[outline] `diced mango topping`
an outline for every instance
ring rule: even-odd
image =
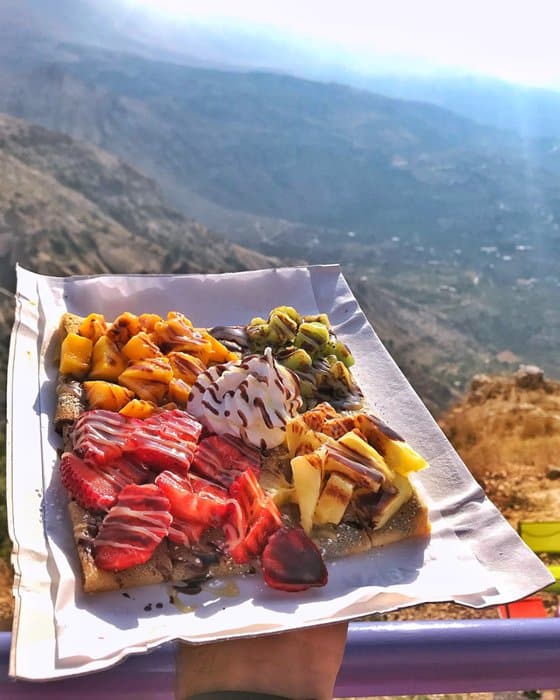
[[[118,411],[126,405],[134,396],[133,392],[126,388],[117,384],[111,382],[100,380],[90,380],[83,383],[89,409],[102,409],[114,411]]]
[[[134,362],[163,355],[157,344],[152,339],[149,334],[141,330],[139,333],[131,337],[129,341],[122,347],[122,352],[129,361]]]
[[[108,334],[100,337],[93,347],[92,368],[88,375],[90,379],[96,379],[116,382],[118,378],[127,367],[127,360],[120,352],[118,347]]]
[[[155,403],[135,398],[128,402],[124,407],[120,409],[119,413],[126,416],[142,419],[147,418],[153,414],[157,408]]]
[[[72,376],[77,379],[83,379],[89,372],[92,355],[92,342],[89,338],[83,337],[75,333],[68,333],[62,342],[59,368],[60,374]]]
[[[107,333],[107,324],[103,315],[95,313],[90,314],[84,319],[79,328],[79,335],[89,338],[94,345],[99,338]]]

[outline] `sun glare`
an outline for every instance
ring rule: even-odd
[[[281,3],[264,3],[251,0],[158,0],[126,0],[129,6],[149,10],[164,16],[210,24],[219,23],[249,30],[272,32],[281,37],[312,40],[334,51],[341,50],[361,68],[367,68],[368,59],[379,54],[406,56],[439,66],[496,75],[502,78],[535,84],[548,84],[560,87],[560,53],[556,35],[560,20],[560,4],[554,0],[511,1],[495,0],[489,4],[486,0],[424,0],[420,4],[414,0],[348,0],[344,3],[315,0],[285,0]]]

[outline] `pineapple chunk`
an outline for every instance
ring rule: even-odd
[[[302,415],[302,419],[310,429],[317,431],[321,431],[326,420],[333,418],[337,416],[335,409],[330,404],[323,402],[312,409],[306,412]]]
[[[113,322],[107,333],[116,344],[120,347],[124,346],[129,340],[141,330],[139,321],[137,316],[129,312],[124,312],[117,317]]]
[[[162,352],[146,332],[140,331],[139,333],[131,337],[129,341],[122,347],[122,353],[127,357],[129,361],[134,362],[148,358],[162,356]]]
[[[103,335],[98,340],[93,347],[92,366],[88,376],[91,379],[96,379],[110,381],[116,381],[120,375],[127,367],[127,360],[120,352],[114,341],[107,335]]]
[[[399,474],[394,475],[393,483],[397,491],[394,496],[388,495],[388,502],[382,512],[380,518],[376,519],[375,529],[380,528],[387,523],[408,500],[412,495],[412,487],[407,477]]]
[[[359,455],[366,460],[374,468],[382,472],[390,482],[393,477],[393,472],[386,463],[386,461],[375,448],[368,444],[358,431],[354,430],[345,434],[339,438],[338,443]]]
[[[290,457],[294,457],[298,453],[298,449],[304,438],[310,431],[302,416],[298,415],[297,416],[287,421],[285,435],[286,443]]]
[[[370,445],[374,445],[384,456],[386,462],[393,471],[406,475],[411,472],[420,470],[428,466],[426,460],[417,453],[401,436],[375,416],[360,413],[357,418],[358,427],[365,436]]]
[[[355,420],[354,416],[338,416],[325,422],[321,431],[335,439],[339,439],[339,438],[355,428]]]
[[[174,377],[183,381],[192,387],[200,373],[206,371],[206,365],[197,358],[192,355],[183,352],[173,351],[167,355]]]
[[[418,471],[427,467],[428,465],[427,461],[420,455],[406,442],[394,441],[387,441],[385,448],[385,460],[390,467],[396,472],[405,476],[411,472]]]
[[[99,338],[107,332],[107,324],[102,314],[91,313],[84,319],[79,328],[79,335],[89,338],[94,345]]]
[[[319,497],[322,483],[323,471],[322,457],[315,452],[314,454],[304,455],[294,457],[291,461],[291,465],[296,496],[299,507],[301,524],[305,532],[309,534],[312,528],[314,511]]]
[[[336,443],[325,445],[325,451],[324,470],[329,473],[334,472],[344,475],[354,482],[357,487],[366,488],[372,491],[377,492],[386,480],[385,474],[380,470],[374,468],[372,464],[353,451],[349,450],[343,446]]]
[[[315,524],[325,524],[330,523],[335,525],[339,524],[351,500],[354,488],[353,482],[348,478],[336,473],[331,473],[323,490],[316,506],[313,519]]]
[[[163,357],[157,357],[155,358],[149,358],[129,366],[118,376],[118,383],[132,390],[138,398],[153,402],[160,405],[166,393],[170,382],[173,377],[172,369],[167,358]]]
[[[297,497],[294,488],[288,488],[284,487],[282,488],[274,489],[267,491],[273,501],[279,508],[287,504],[292,503],[297,503]]]
[[[69,375],[77,379],[85,378],[90,368],[93,344],[91,340],[74,333],[68,333],[62,342],[59,369],[60,373],[64,375]]]
[[[143,419],[152,415],[157,408],[155,403],[139,399],[132,399],[118,412],[121,414],[129,417],[133,417]]]
[[[101,380],[85,381],[83,384],[87,400],[88,407],[91,409],[104,409],[112,411],[120,411],[134,396],[133,392],[117,384]]]

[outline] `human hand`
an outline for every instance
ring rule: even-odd
[[[271,694],[298,700],[331,700],[338,671],[342,661],[347,635],[347,623],[338,623],[253,638],[246,638],[199,645],[181,644],[178,649],[175,687],[177,700],[185,700],[198,694],[229,690]]]

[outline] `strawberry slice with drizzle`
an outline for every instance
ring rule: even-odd
[[[213,435],[200,440],[191,468],[195,472],[227,488],[247,469],[251,468],[258,478],[260,471],[260,452],[254,448],[229,435]]]
[[[328,572],[320,552],[314,543],[301,528],[282,527],[270,536],[262,554],[261,560],[263,571],[263,577],[266,584],[275,589],[287,592],[294,592],[306,590],[312,587],[320,587],[326,585],[328,581]]]
[[[193,459],[202,426],[187,413],[178,409],[160,411],[145,419],[127,417],[120,414],[102,409],[93,409],[82,414],[77,421],[72,435],[74,451],[89,463],[104,465],[123,455],[133,455],[136,460],[145,464],[155,471],[170,469],[187,472]]]
[[[168,499],[170,503],[170,511],[173,517],[173,521],[169,534],[169,539],[178,544],[196,544],[203,532],[212,528],[220,528],[229,512],[229,496],[227,491],[221,487],[193,474],[177,474],[170,471],[163,471],[156,477],[155,482]]]
[[[116,502],[118,495],[122,488],[131,483],[137,484],[147,481],[149,477],[149,471],[144,467],[131,460],[122,457],[110,463],[100,467],[95,464],[89,464],[73,453],[66,452],[61,456],[60,469],[62,483],[75,500],[82,508],[96,512],[106,511]]]
[[[115,504],[109,511],[102,523],[93,544],[95,564],[101,569],[111,571],[120,571],[146,562],[150,559],[158,545],[168,534],[172,519],[169,509],[169,501],[155,484],[132,485],[131,484],[122,489]]]
[[[233,560],[237,563],[247,563],[251,559],[261,554],[270,536],[283,525],[280,512],[271,497],[264,492],[250,467],[240,475],[233,483],[229,490],[231,497],[229,515],[223,527],[229,552]]]
[[[143,420],[138,420],[130,439],[128,449],[132,450],[137,458],[149,465],[153,470],[160,471],[170,469],[185,472],[189,469],[195,453],[202,428],[201,424],[184,411],[177,409],[161,411]]]

